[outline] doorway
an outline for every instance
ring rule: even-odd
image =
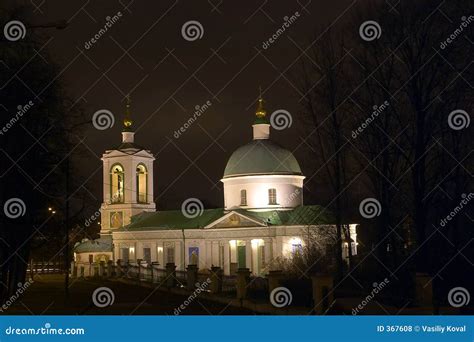
[[[246,268],[246,246],[239,246],[241,245],[237,246],[238,268]]]

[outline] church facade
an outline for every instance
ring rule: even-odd
[[[303,205],[303,188],[304,176],[296,159],[291,152],[270,140],[270,125],[260,97],[253,127],[253,140],[236,150],[229,158],[222,180],[224,191],[224,207],[220,209],[205,209],[198,199],[185,197],[181,210],[157,211],[154,201],[153,172],[154,155],[150,151],[136,144],[130,116],[130,106],[128,102],[122,135],[122,143],[116,148],[105,152],[102,157],[103,165],[103,203],[101,207],[101,225],[100,238],[96,240],[85,240],[75,245],[74,252],[75,262],[80,264],[108,260],[130,262],[158,263],[163,267],[168,263],[174,263],[178,270],[185,270],[188,265],[196,265],[201,269],[208,269],[215,265],[221,267],[226,275],[233,274],[239,268],[249,268],[254,275],[264,275],[280,260],[302,252],[306,242],[313,238],[315,232],[335,231],[334,221],[325,208],[315,205]],[[343,253],[346,258],[351,247],[353,255],[357,254],[357,243],[356,224],[350,224],[350,246],[347,242],[343,242]]]

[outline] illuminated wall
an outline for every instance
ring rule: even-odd
[[[264,175],[260,176],[249,176],[235,177],[222,179],[224,186],[224,200],[226,209],[242,208],[250,210],[256,210],[293,208],[303,204],[303,191],[302,191],[304,176],[282,175]],[[277,205],[269,204],[269,189],[276,189],[277,195]],[[247,196],[247,206],[241,205],[241,190],[246,190]]]

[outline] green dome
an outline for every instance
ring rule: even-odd
[[[296,159],[291,152],[276,144],[266,139],[257,139],[237,149],[231,156],[226,166],[223,178],[227,178],[239,176],[254,175],[302,175],[300,167]]]

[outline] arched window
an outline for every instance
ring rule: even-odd
[[[275,188],[271,188],[269,189],[268,190],[269,204],[272,205],[276,205],[277,203],[277,195],[276,190]]]
[[[141,164],[139,164],[136,169],[136,184],[137,202],[140,203],[147,203],[147,171],[145,165]]]
[[[247,193],[245,189],[242,189],[240,192],[241,201],[240,205],[242,206],[246,206],[247,204]]]
[[[120,164],[112,165],[110,176],[111,174],[111,203],[124,203],[124,169]]]

